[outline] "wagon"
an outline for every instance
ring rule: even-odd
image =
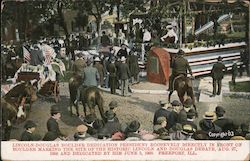
[[[55,102],[58,102],[59,98],[59,85],[58,81],[49,81],[45,83],[38,92],[38,94],[42,95],[43,96],[53,96],[55,100]],[[17,81],[28,81],[36,79],[38,82],[40,79],[39,73],[35,72],[21,72],[17,74],[19,75],[18,76]]]

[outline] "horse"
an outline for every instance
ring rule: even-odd
[[[169,94],[168,98],[168,102],[170,102],[170,99],[172,94],[174,90],[176,90],[181,103],[183,104],[185,100],[184,101],[184,96],[186,95],[190,97],[193,101],[193,105],[196,111],[195,99],[193,90],[192,79],[183,75],[180,75],[176,77],[173,82],[173,91],[170,91]]]
[[[17,110],[15,106],[7,102],[6,101],[4,98],[1,98],[1,108],[0,106],[1,112],[1,117],[2,115],[1,124],[2,125],[1,132],[2,136],[1,140],[2,140],[6,141],[10,139],[10,135],[12,127],[12,123],[15,119],[17,115]]]
[[[32,107],[32,103],[36,101],[37,100],[36,89],[31,82],[27,81],[29,82],[21,82],[12,88],[3,98],[7,102],[13,105],[17,108],[18,108],[17,117],[20,118],[23,116],[26,117],[24,111],[24,106],[26,102],[27,101],[28,101],[30,106],[30,111]]]
[[[1,99],[2,124],[2,132],[3,136],[2,140],[9,140],[12,127],[12,125],[15,121],[19,120],[23,121],[25,120],[27,115],[23,112],[25,111],[23,108],[25,103],[29,98],[30,109],[33,102],[37,100],[36,91],[32,84],[29,82],[24,82],[26,83],[22,83],[18,84],[14,87],[3,97]]]
[[[78,75],[74,75],[69,81],[70,100],[70,109],[71,115],[73,115],[72,110],[72,106],[75,106],[78,117],[79,115],[79,108],[77,104],[74,104],[75,99],[76,101],[77,93],[77,89],[80,88],[80,101],[81,101],[83,105],[85,117],[86,115],[86,103],[89,108],[91,114],[96,117],[95,110],[95,106],[97,105],[102,118],[104,119],[104,111],[103,106],[104,102],[100,89],[94,86],[85,86],[81,87],[81,77]]]

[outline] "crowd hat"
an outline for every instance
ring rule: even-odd
[[[179,100],[176,100],[172,101],[171,105],[174,106],[181,106],[181,102],[177,101]]]
[[[194,117],[192,116],[196,116],[196,111],[194,109],[190,109],[187,113],[187,116]]]
[[[109,104],[110,109],[113,109],[118,106],[118,105],[117,101],[111,101]]]
[[[99,57],[95,57],[94,61],[96,62],[100,62],[101,61]]]
[[[180,50],[176,53],[179,55],[184,55],[185,52],[181,49],[178,49]]]
[[[140,127],[140,123],[136,120],[135,120],[131,122],[127,128],[129,132],[134,132],[138,131],[138,130]]]
[[[127,60],[126,59],[123,55],[121,58],[122,63],[123,62]]]
[[[95,121],[95,116],[94,118],[93,114],[89,114],[84,118],[84,122],[88,123],[89,124],[90,124]]]
[[[184,124],[182,127],[182,132],[186,134],[190,134],[194,133],[194,130],[192,126],[188,124]]]
[[[213,120],[214,118],[214,112],[212,112],[208,111],[210,112],[205,112],[205,116],[204,114],[203,117],[204,119]]]
[[[109,120],[111,120],[115,117],[115,113],[111,110],[110,110],[105,113],[105,117]]]
[[[218,58],[218,61],[222,61],[222,57],[220,55]]]
[[[77,126],[76,131],[79,133],[83,133],[87,132],[88,128],[88,127],[82,124],[82,125]]]
[[[33,121],[29,120],[25,123],[24,128],[27,129],[32,128],[37,126]]]
[[[164,105],[168,103],[166,100],[160,100],[159,103],[160,105]]]
[[[189,108],[193,105],[193,102],[191,98],[189,98],[185,100],[183,104],[184,107]]]
[[[60,113],[61,112],[59,108],[55,106],[52,106],[51,109],[51,113]]]
[[[223,115],[225,112],[224,108],[220,106],[217,106],[215,112],[215,113],[219,115]]]

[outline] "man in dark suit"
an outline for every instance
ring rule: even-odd
[[[120,131],[121,129],[121,124],[115,120],[115,113],[111,110],[107,111],[105,114],[106,119],[107,117],[107,122],[105,124],[102,130],[101,129],[101,133],[105,134],[105,136],[111,137],[113,133],[114,134],[116,132]]]
[[[171,111],[172,113],[171,105],[166,102],[168,101],[160,101],[161,108],[156,111],[154,115],[153,122],[154,126],[155,125],[157,124],[157,118],[161,117],[165,117],[168,122],[172,120]],[[170,123],[167,124],[167,129],[171,128],[170,127],[171,124],[172,126],[172,123],[168,124]]]
[[[37,65],[41,65],[43,64],[45,59],[44,58],[42,51],[42,49],[41,51],[37,45],[34,45],[34,49],[32,51],[31,49],[30,59],[31,57],[30,64],[30,65],[37,66]]]
[[[22,134],[21,137],[21,141],[34,141],[36,140],[34,134],[33,134],[36,128],[36,125],[33,121],[29,120],[28,120],[24,126],[25,130]]]
[[[94,128],[93,127],[93,123],[94,123],[96,119],[95,118],[92,114],[88,114],[84,119],[84,125],[86,125],[88,129],[87,128],[87,133],[91,135],[91,136],[96,134],[97,132],[98,131]]]
[[[127,62],[126,64],[126,59],[124,56],[121,58],[121,62],[122,62],[119,67],[119,73],[120,77],[119,77],[121,80],[121,94],[124,96],[128,96],[128,91],[129,79],[131,76],[131,75]]]
[[[212,97],[214,97],[216,94],[218,95],[222,94],[221,93],[222,80],[224,76],[224,74],[223,70],[227,71],[227,68],[225,66],[222,62],[222,57],[219,56],[218,58],[218,62],[214,64],[211,72],[211,75],[213,79],[213,93]],[[218,90],[216,89],[217,87],[218,84]],[[217,93],[216,92],[217,90]]]
[[[51,109],[51,116],[47,122],[47,128],[48,132],[50,132],[54,133],[57,137],[64,138],[64,136],[61,132],[59,128],[58,121],[59,121],[61,117],[61,113],[59,109],[60,108],[58,108],[54,106]]]
[[[192,77],[192,71],[188,61],[183,57],[184,53],[184,51],[180,49],[177,54],[176,58],[173,59],[171,64],[172,68],[172,73],[169,80],[169,91],[172,91],[173,89],[173,82],[176,77],[182,74],[185,76],[187,76],[187,71],[189,71],[189,75],[190,73]]]
[[[101,45],[104,47],[106,47],[110,45],[110,43],[111,43],[109,38],[108,35],[107,36],[105,31],[102,32],[101,41]]]
[[[111,62],[108,66],[107,71],[108,69],[109,79],[109,84],[111,92],[111,94],[116,94],[117,82],[117,69],[115,65],[115,59],[113,58],[112,57]]]
[[[194,109],[190,109],[187,113],[187,119],[186,124],[187,124],[191,125],[194,130],[195,133],[197,130],[197,126],[194,122],[196,117],[196,111]]]
[[[214,124],[215,124],[220,127],[221,127],[222,130],[226,128],[224,127],[227,126],[229,124],[233,124],[233,121],[230,119],[224,117],[225,111],[223,107],[219,106],[217,106],[215,110],[215,111],[217,118],[214,122]]]

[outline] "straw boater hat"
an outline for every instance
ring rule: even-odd
[[[76,131],[79,133],[83,133],[87,132],[88,128],[88,127],[82,124],[82,125],[77,126]]]
[[[94,61],[96,62],[100,62],[101,61],[99,57],[95,57]]]
[[[194,132],[194,131],[193,127],[189,124],[184,124],[182,127],[182,133],[189,134],[193,134]]]
[[[213,112],[208,111],[210,112],[205,112],[205,116],[204,114],[203,117],[204,119],[213,120],[215,115],[215,113]]]
[[[126,60],[126,59],[123,55],[121,58],[121,62],[125,62]]]

